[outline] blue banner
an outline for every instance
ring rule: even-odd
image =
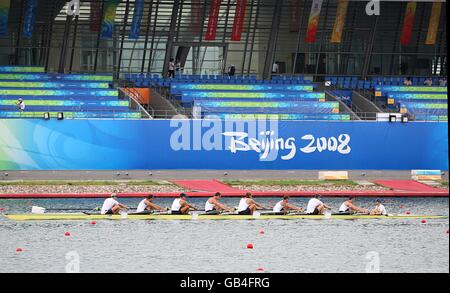
[[[136,0],[135,3],[134,12],[130,31],[129,35],[129,39],[139,39],[140,31],[141,27],[141,23],[143,15],[144,7],[144,0]]]
[[[116,11],[120,0],[107,0],[104,5],[104,11],[102,24],[101,31],[101,38],[104,39],[111,39],[113,35],[115,24]]]
[[[24,15],[24,19],[22,33],[23,37],[28,38],[26,39],[31,39],[33,34],[36,15],[38,3],[38,0],[26,0],[25,5]]]
[[[51,120],[0,119],[0,170],[60,170],[189,169],[225,169],[248,170],[257,169],[276,170],[287,169],[320,170],[396,170],[429,169],[448,170],[448,123],[416,122],[403,123],[371,122],[232,121],[204,120]]]

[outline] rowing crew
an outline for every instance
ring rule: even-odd
[[[387,215],[386,209],[382,204],[380,199],[375,200],[375,208],[370,211],[368,209],[362,208],[354,204],[355,198],[354,196],[350,196],[347,200],[342,203],[339,209],[339,214],[352,214],[357,213],[375,215]],[[315,215],[324,214],[325,210],[331,210],[331,207],[325,204],[320,200],[321,196],[318,194],[313,197],[313,198],[309,200],[307,207],[306,214],[310,214]]]
[[[254,200],[251,193],[246,193],[245,197],[241,198],[237,210],[226,205],[220,202],[221,197],[221,193],[218,192],[206,200],[204,212],[211,214],[216,214],[226,212],[232,213],[236,211],[240,215],[253,215],[258,209],[264,211],[265,207]],[[376,200],[376,205],[374,209],[369,212],[369,210],[356,206],[354,203],[355,198],[351,196],[347,200],[343,202],[339,209],[339,213],[344,214],[349,214],[358,213],[376,215],[387,215],[386,210],[380,200]],[[192,210],[199,210],[196,206],[187,202],[187,194],[181,193],[173,202],[170,210],[171,214],[186,215]],[[123,210],[127,210],[130,208],[118,202],[116,194],[112,194],[111,197],[105,200],[101,210],[101,214],[118,214]],[[326,209],[331,210],[331,207],[325,204],[321,200],[321,196],[317,194],[313,198],[309,200],[306,210],[306,214],[310,214],[315,215],[324,214]],[[283,199],[276,203],[273,209],[273,213],[287,213],[292,211],[299,212],[305,212],[303,208],[293,205],[289,203],[289,196],[284,196]],[[154,195],[149,195],[139,203],[136,213],[144,213],[150,211],[162,212],[167,210],[153,203]]]

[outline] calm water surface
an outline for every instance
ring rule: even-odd
[[[66,272],[75,257],[79,258],[80,272],[256,272],[257,268],[264,268],[266,272],[366,272],[366,268],[379,267],[380,272],[449,272],[449,219],[429,220],[423,225],[420,220],[288,220],[252,221],[99,221],[94,226],[88,221],[71,221],[13,222],[0,216],[0,272]],[[389,213],[438,214],[449,215],[449,198],[410,199],[388,198],[384,201]],[[8,213],[29,212],[32,205],[54,208],[96,207],[101,205],[102,199],[41,199],[37,200],[0,200],[0,208],[5,208]],[[343,199],[324,199],[337,210]],[[357,203],[370,208],[373,199],[359,199]],[[137,207],[138,199],[122,199],[123,203]],[[292,199],[293,204],[305,206],[308,199]],[[235,207],[239,199],[222,199],[226,203]],[[171,200],[163,199],[157,202],[164,206],[170,206]],[[277,199],[260,199],[263,204],[273,204]],[[193,199],[194,204],[203,206],[205,200]],[[254,244],[254,250],[246,249],[248,243]],[[64,232],[71,232],[71,237],[64,236]],[[15,252],[20,247],[24,252]]]

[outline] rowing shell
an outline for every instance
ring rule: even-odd
[[[385,216],[381,215],[338,215],[334,214],[329,216],[319,215],[250,215],[204,215],[200,214],[186,215],[172,215],[168,214],[160,215],[155,214],[137,215],[130,214],[118,215],[103,215],[97,214],[91,215],[80,213],[49,213],[47,214],[8,214],[4,215],[7,219],[18,221],[49,220],[58,220],[62,221],[67,220],[146,220],[256,220],[266,220],[277,219],[281,220],[304,219],[337,219],[344,220],[367,219],[445,219],[449,216],[435,215],[389,215]]]

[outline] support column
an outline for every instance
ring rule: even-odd
[[[163,66],[163,70],[162,72],[163,76],[167,76],[168,72],[168,67],[172,53],[176,26],[177,22],[178,15],[178,11],[180,7],[180,1],[182,0],[174,0],[174,3],[171,18],[169,31],[167,43],[166,48],[166,52],[164,61]]]
[[[76,43],[77,39],[78,25],[79,15],[75,16],[74,27],[73,37],[72,44],[71,56],[70,61],[69,72],[72,73],[74,56]]]
[[[60,73],[64,73],[66,58],[67,49],[68,45],[70,29],[72,21],[73,16],[67,15],[65,25],[64,32],[61,49],[60,54],[59,64],[58,71]]]
[[[377,28],[379,17],[380,16],[376,15],[375,18],[371,31],[370,41],[366,51],[364,63],[362,71],[362,78],[364,79],[367,77],[370,64],[371,60],[371,56],[373,51],[373,46],[375,38]]]
[[[272,25],[268,43],[266,55],[264,68],[263,75],[263,79],[269,79],[271,76],[272,68],[275,56],[276,42],[280,25],[282,8],[283,4],[283,0],[277,0],[274,8],[272,21]]]
[[[116,67],[117,66],[115,74],[115,79],[118,80],[120,75],[121,62],[123,53],[124,43],[125,36],[127,24],[127,22],[129,14],[129,10],[130,0],[126,0],[126,5],[124,17],[122,30],[121,35],[121,41],[118,60]]]

